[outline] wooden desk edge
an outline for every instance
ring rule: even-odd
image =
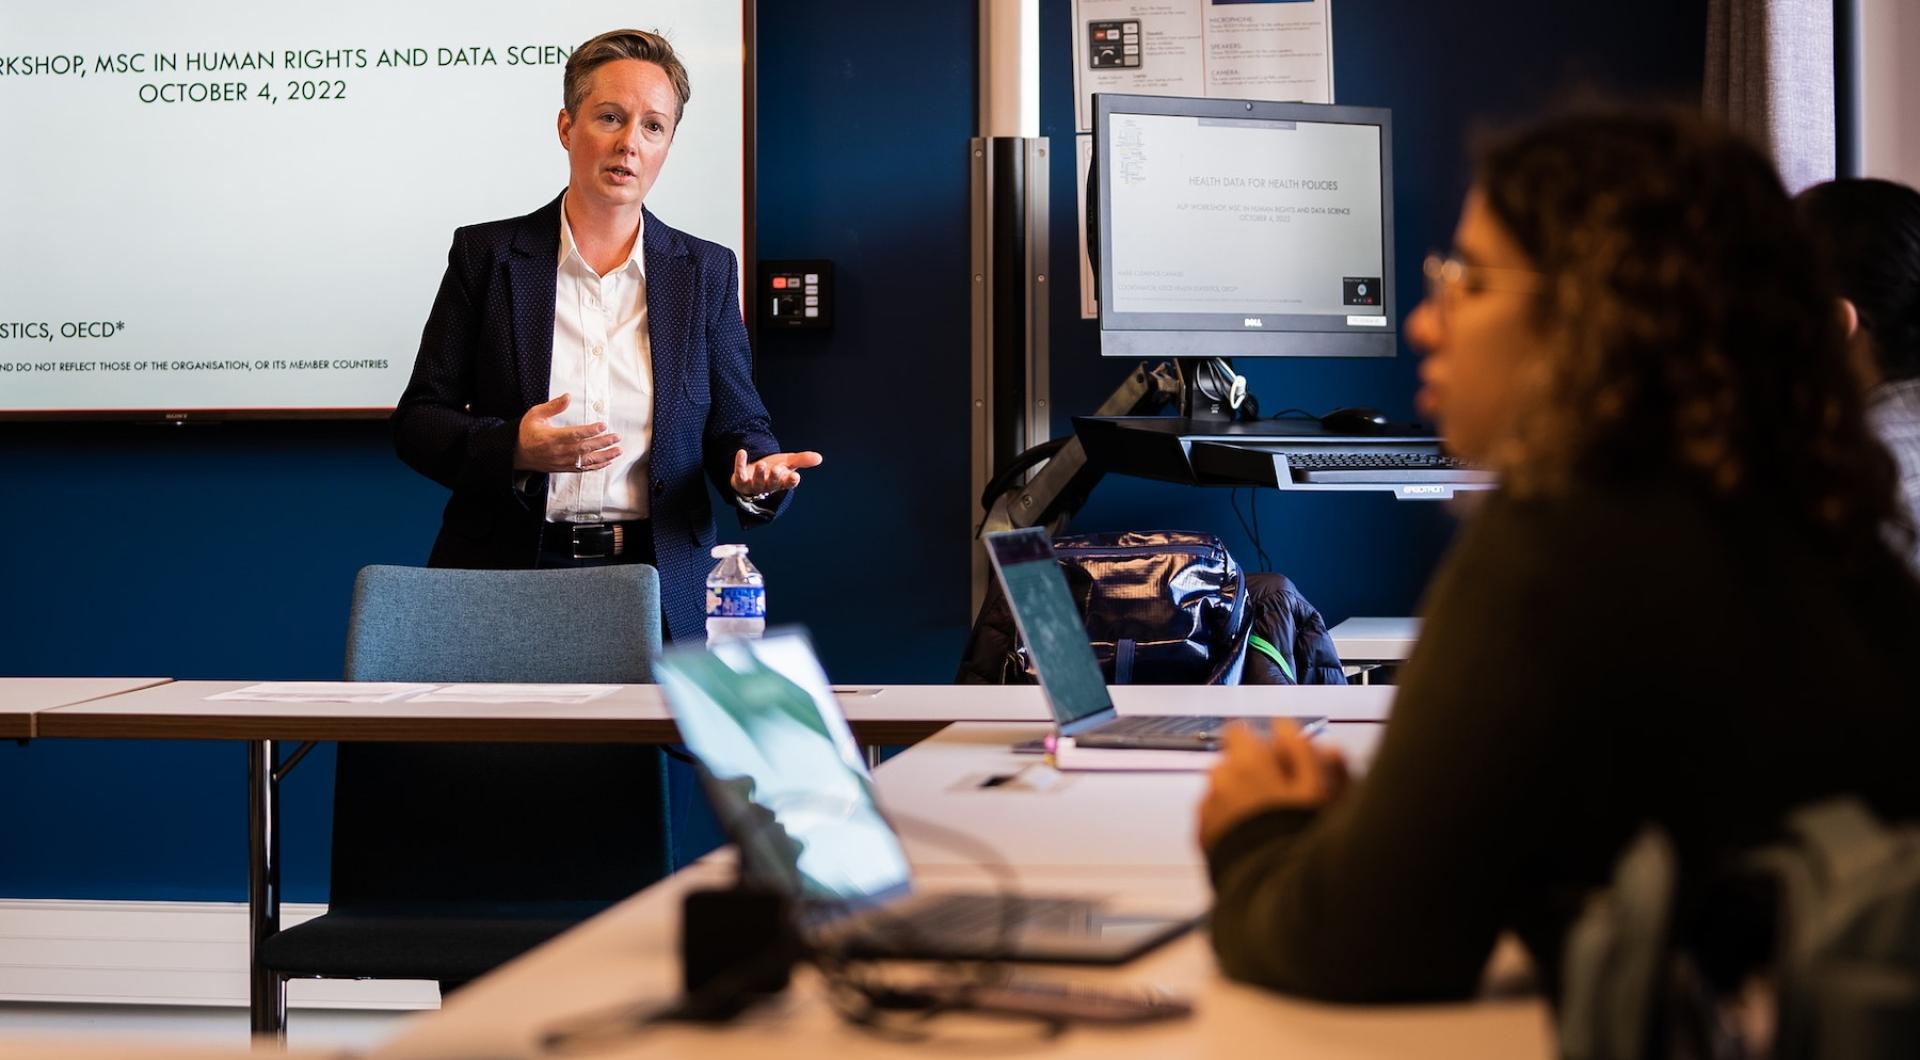
[[[152,678],[134,678],[140,683],[127,687],[99,693],[70,703],[63,703],[58,706],[20,711],[0,715],[0,739],[31,740],[38,734],[37,718],[40,713],[69,706],[80,706],[116,696],[144,690],[171,683],[174,679],[167,677]]]
[[[344,741],[439,742],[673,743],[681,740],[676,726],[668,719],[376,718],[301,715],[232,717],[123,713],[64,712],[57,707],[34,716],[19,738]],[[951,723],[943,720],[882,720],[850,723],[857,741],[871,745],[910,744],[930,737]],[[12,730],[0,728],[0,736],[12,736]]]

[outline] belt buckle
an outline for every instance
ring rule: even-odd
[[[573,559],[582,559],[618,557],[624,550],[624,527],[615,522],[614,524],[575,524],[570,527],[570,542]],[[582,539],[582,531],[588,531],[593,537],[590,551],[585,548]],[[606,536],[610,536],[610,547],[606,541]]]

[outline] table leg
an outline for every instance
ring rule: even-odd
[[[249,996],[250,1022],[253,1035],[285,1040],[285,986],[272,972],[262,966],[259,953],[261,945],[280,929],[280,867],[275,746],[272,740],[247,741],[248,764],[249,934]]]

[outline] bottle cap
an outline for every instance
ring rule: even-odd
[[[716,559],[722,559],[737,555],[747,555],[748,547],[742,544],[719,544],[711,548],[710,557]]]

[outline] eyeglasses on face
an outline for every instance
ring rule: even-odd
[[[1544,275],[1534,270],[1476,265],[1465,262],[1456,255],[1433,251],[1423,261],[1422,271],[1425,278],[1427,300],[1442,315],[1462,293],[1469,295],[1490,292],[1525,294],[1537,293],[1543,286]]]

